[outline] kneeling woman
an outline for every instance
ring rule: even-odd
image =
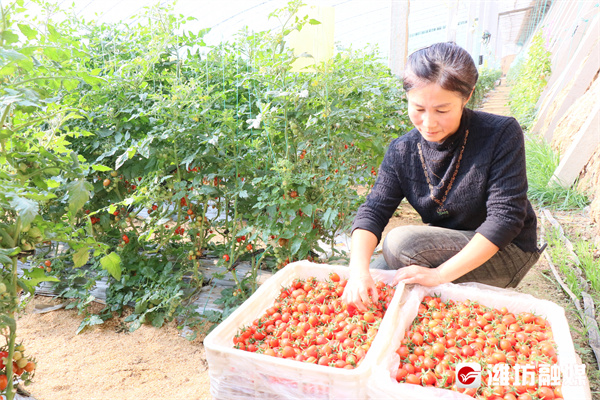
[[[402,200],[406,199],[419,214],[426,225],[394,228],[386,237],[382,247],[385,268],[396,269],[395,282],[414,283],[431,286],[449,282],[478,282],[499,287],[516,287],[540,255],[536,235],[536,216],[527,196],[527,181],[525,161],[524,134],[516,119],[472,110],[465,107],[476,85],[478,72],[471,56],[465,50],[453,43],[438,43],[409,55],[403,79],[404,88],[407,94],[409,117],[415,128],[406,134],[392,141],[380,167],[376,183],[359,209],[353,224],[349,280],[343,295],[344,300],[362,310],[372,300],[376,300],[376,290],[369,271],[370,259],[381,238],[383,230]]]

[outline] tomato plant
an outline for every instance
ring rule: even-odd
[[[8,377],[11,376],[13,382],[16,377],[25,385],[29,385],[32,381],[34,377],[37,365],[35,359],[26,353],[25,346],[21,343],[15,345],[11,357],[9,350],[9,343],[10,339],[6,336],[7,343],[0,347],[0,394],[4,392],[8,387],[9,383]],[[11,372],[9,372],[8,363],[11,367]],[[12,362],[9,362],[9,357],[12,358]]]
[[[229,272],[241,262],[250,262],[251,272],[243,278],[233,274],[237,305],[255,290],[257,268],[277,269],[294,260],[317,257],[324,242],[334,250],[330,257],[341,257],[333,243],[336,236],[348,228],[361,198],[356,188],[374,183],[375,171],[389,141],[406,128],[405,102],[400,83],[378,59],[375,51],[341,50],[332,60],[317,66],[317,73],[291,72],[291,66],[297,57],[284,44],[286,35],[307,23],[306,19],[292,17],[303,4],[294,0],[272,15],[286,22],[276,31],[241,32],[234,40],[210,47],[204,54],[195,49],[205,46],[202,38],[206,31],[180,33],[187,19],[170,14],[170,9],[158,7],[145,9],[145,19],[166,21],[160,26],[87,25],[78,31],[81,21],[69,19],[90,58],[85,63],[103,82],[102,86],[83,85],[77,90],[88,117],[67,121],[68,129],[87,132],[71,138],[69,147],[94,164],[92,195],[86,205],[93,235],[120,255],[121,283],[130,280],[140,264],[160,253],[174,261],[173,274],[192,276],[191,284],[204,284],[198,269],[198,260],[214,259]],[[144,297],[143,287],[140,293],[132,293],[130,300]],[[72,271],[66,271],[66,279],[73,279]],[[130,264],[123,263],[125,250]]]
[[[23,1],[19,0],[6,6],[0,5],[0,160],[0,297],[0,327],[6,338],[4,369],[2,374],[6,379],[6,397],[11,400],[14,395],[14,377],[19,376],[27,382],[33,374],[33,367],[23,355],[16,341],[16,314],[40,282],[59,280],[50,274],[60,263],[67,262],[76,267],[82,266],[88,260],[91,253],[99,257],[109,256],[108,248],[91,237],[82,208],[91,196],[91,183],[87,180],[90,167],[78,153],[68,148],[68,137],[85,133],[65,128],[69,120],[80,118],[84,112],[69,94],[80,85],[96,86],[101,80],[85,69],[86,54],[73,47],[68,35],[62,36],[50,21],[43,27],[20,20],[26,10]],[[32,266],[45,259],[42,268],[24,268],[21,275],[17,269],[18,261],[29,262]],[[63,245],[63,251],[58,257],[51,253],[60,241]],[[110,272],[118,275],[118,266],[110,265]]]
[[[399,382],[457,390],[466,393],[464,389],[457,388],[455,381],[457,362],[479,362],[482,366],[482,384],[478,389],[467,393],[479,399],[518,398],[527,392],[536,399],[555,398],[555,393],[560,393],[560,385],[554,388],[528,384],[519,385],[512,379],[509,386],[494,385],[490,372],[495,364],[506,364],[511,368],[518,364],[523,365],[531,364],[537,371],[540,365],[552,365],[557,364],[556,344],[547,320],[528,312],[514,314],[505,309],[494,309],[469,300],[463,302],[450,300],[443,303],[440,297],[426,296],[420,304],[417,317],[407,331],[396,352],[401,359],[395,379]]]

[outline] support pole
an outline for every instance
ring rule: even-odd
[[[408,45],[409,27],[408,20],[410,8],[410,0],[391,0],[391,30],[390,47],[389,66],[392,73],[398,77],[402,77],[405,66],[408,53]]]

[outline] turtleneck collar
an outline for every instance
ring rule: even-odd
[[[472,113],[470,109],[464,107],[462,115],[460,124],[456,132],[441,142],[430,142],[426,140],[421,136],[420,141],[422,145],[434,150],[439,151],[453,151],[461,145],[463,141]]]

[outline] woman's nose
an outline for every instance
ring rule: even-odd
[[[435,118],[429,113],[424,113],[423,116],[422,121],[422,125],[426,128],[431,128],[435,127],[436,123]]]

